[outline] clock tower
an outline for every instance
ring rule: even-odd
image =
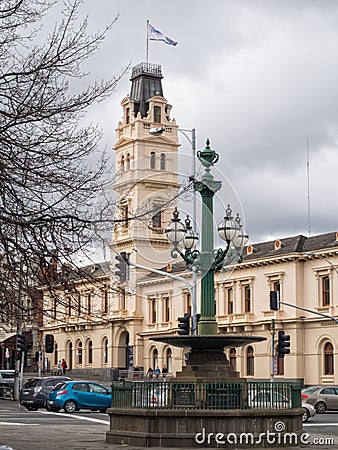
[[[162,83],[162,72],[160,64],[141,63],[132,68],[130,94],[122,100],[123,116],[117,127],[117,134],[116,143],[114,148],[116,157],[116,175],[113,186],[116,196],[116,211],[112,245],[112,262],[116,253],[125,252],[129,255],[130,261],[151,268],[159,268],[165,266],[171,260],[170,253],[170,246],[165,233],[165,225],[170,222],[175,200],[179,186],[178,181],[178,126],[175,120],[171,118],[171,106],[163,96]],[[161,134],[156,136],[149,132],[157,128],[162,130]],[[134,269],[131,267],[131,282]]]

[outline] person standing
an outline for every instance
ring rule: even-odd
[[[62,361],[60,360],[59,360],[57,368],[58,368],[58,375],[62,375],[63,371],[62,365]]]
[[[159,366],[157,366],[154,372],[156,377],[156,379],[158,379],[160,374],[161,374],[161,372]]]
[[[165,364],[162,369],[162,376],[164,380],[166,379],[168,372],[168,370]]]
[[[63,375],[65,375],[67,367],[67,364],[65,359],[62,359],[61,365],[62,367],[62,371]]]

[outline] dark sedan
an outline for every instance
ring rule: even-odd
[[[41,408],[47,408],[47,399],[50,392],[55,386],[61,382],[71,380],[71,378],[64,376],[53,376],[51,377],[34,377],[27,380],[20,392],[19,398],[20,404],[27,408],[30,411],[35,411]]]

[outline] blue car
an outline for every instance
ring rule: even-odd
[[[111,406],[112,398],[112,391],[108,388],[95,382],[87,381],[69,381],[58,385],[50,392],[47,404],[49,409],[53,411],[58,411],[62,409],[69,414],[82,409],[98,410],[102,412],[106,412],[106,409]]]

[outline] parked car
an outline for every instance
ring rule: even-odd
[[[265,391],[258,391],[250,395],[248,401],[249,407],[258,408],[265,408],[280,409],[278,408],[286,409],[292,407],[291,400],[286,397],[278,392],[272,391],[273,392]]]
[[[292,407],[292,402],[288,398],[281,394],[277,392],[272,392],[272,393],[265,391],[259,391],[252,396],[251,399],[249,397],[249,403],[250,407],[259,408],[270,408],[277,409],[281,408],[283,409]],[[315,408],[311,405],[303,401],[302,402],[302,406],[305,410],[301,420],[304,422],[308,421],[309,418],[315,416],[316,412]]]
[[[169,385],[165,383],[159,383],[161,384],[153,383],[144,383],[140,382],[137,386],[135,382],[133,394],[133,405],[140,407],[165,407],[168,405],[169,397]]]
[[[62,409],[69,414],[82,409],[98,410],[102,412],[106,412],[106,409],[111,406],[112,398],[112,391],[107,387],[95,382],[87,381],[70,381],[62,384],[56,389],[52,390],[49,395],[47,405],[51,411],[58,411]]]
[[[61,382],[68,381],[72,379],[65,376],[52,376],[50,377],[37,377],[29,378],[20,390],[19,399],[20,404],[27,408],[30,411],[35,411],[41,408],[47,408],[47,402],[48,396],[50,392],[55,386]]]
[[[9,387],[14,387],[15,379],[15,370],[0,370],[0,386]]]
[[[312,386],[302,390],[302,400],[307,403],[312,405],[316,410],[316,412],[320,414],[330,410],[338,410],[338,386]]]
[[[302,402],[302,407],[303,407],[305,411],[302,417],[302,421],[305,422],[307,422],[310,417],[314,417],[316,413],[316,409],[310,404],[303,401]]]

